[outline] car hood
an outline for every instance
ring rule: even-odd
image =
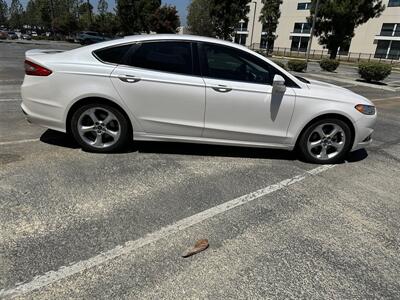
[[[332,84],[312,79],[305,78],[311,83],[307,84],[310,90],[314,93],[323,95],[328,100],[360,104],[375,105],[371,101],[364,97],[348,89]]]

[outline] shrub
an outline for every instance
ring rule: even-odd
[[[330,59],[324,59],[320,61],[320,65],[321,69],[325,70],[326,71],[331,72],[335,71],[338,67],[340,63],[338,60]]]
[[[289,60],[287,65],[288,65],[289,70],[291,70],[297,72],[301,72],[305,71],[305,70],[307,66],[306,62],[302,60]]]
[[[284,62],[276,60],[272,60],[273,62],[279,66],[284,69],[286,69],[286,66]]]
[[[362,62],[359,65],[358,73],[359,71],[360,76],[368,82],[375,81],[380,81],[384,79],[390,75],[392,69],[391,65],[386,64],[377,62]]]

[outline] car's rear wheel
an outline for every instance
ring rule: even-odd
[[[81,146],[85,150],[93,152],[112,152],[120,150],[124,147],[129,140],[129,135],[130,131],[129,120],[117,109],[111,106],[104,104],[87,104],[77,109],[71,119],[71,130],[75,139]]]
[[[331,118],[317,121],[310,125],[302,134],[299,141],[299,148],[304,158],[309,162],[321,164],[329,164],[341,162],[349,151],[351,147],[352,135],[350,128],[344,121],[337,119],[329,119]]]

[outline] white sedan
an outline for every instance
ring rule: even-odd
[[[31,50],[26,52],[25,70],[26,74],[22,87],[22,109],[29,121],[58,131],[71,133],[84,150],[98,152],[118,151],[131,140],[185,142],[271,148],[292,150],[297,148],[307,161],[318,163],[335,163],[343,160],[347,153],[370,144],[376,117],[375,107],[369,100],[348,90],[329,84],[295,77],[266,58],[237,44],[204,37],[175,35],[150,35],[129,37],[67,51],[47,50]]]

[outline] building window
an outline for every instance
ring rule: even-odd
[[[291,47],[291,51],[293,51],[306,52],[310,38],[309,37],[305,37],[293,36],[292,39]]]
[[[380,34],[382,36],[400,36],[400,23],[384,23],[382,26],[382,28]]]
[[[311,31],[311,24],[309,23],[295,23],[294,25],[294,29],[293,33],[310,33]]]
[[[235,37],[234,42],[241,45],[246,45],[247,35],[248,34],[237,34],[239,33],[235,34]]]
[[[390,59],[396,60],[400,59],[400,41],[382,40],[378,41],[378,42],[375,54],[375,58]]]
[[[388,7],[400,7],[400,0],[389,0]]]
[[[297,8],[297,10],[309,10],[311,6],[311,2],[300,2],[302,3],[298,3]]]
[[[239,23],[235,29],[235,31],[247,31],[248,23],[243,21],[241,22],[239,22]]]
[[[275,39],[269,38],[271,39],[269,39],[267,34],[263,34],[261,35],[260,44],[260,48],[264,49],[268,48],[269,49],[273,49],[274,47],[274,45]],[[271,44],[268,44],[269,43]]]
[[[248,24],[246,21],[242,20],[241,20],[238,25],[237,28],[235,28],[236,33],[235,34],[234,42],[241,45],[245,45],[246,44],[247,36],[247,30]]]

